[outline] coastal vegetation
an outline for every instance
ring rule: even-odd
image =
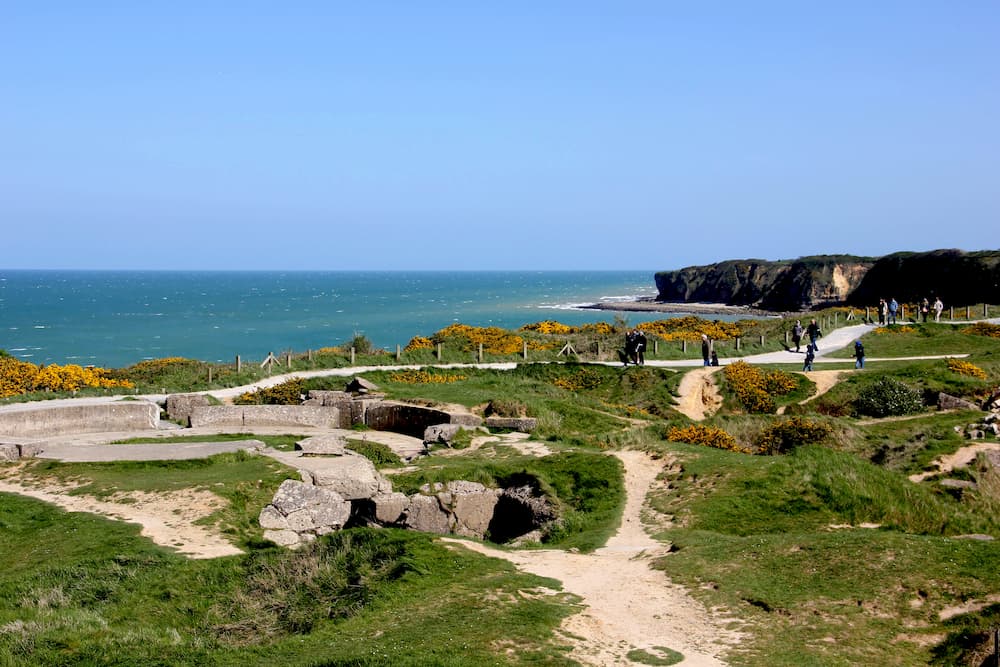
[[[788,365],[730,364],[719,376],[722,405],[713,415],[696,422],[676,410],[680,372],[666,367],[598,365],[557,353],[570,336],[579,352],[588,342],[619,346],[620,328],[608,333],[567,331],[550,322],[510,334],[523,342],[506,360],[517,361],[526,340],[550,341],[537,359],[564,363],[518,363],[509,370],[428,368],[441,344],[445,361],[478,355],[478,342],[508,338],[457,327],[413,353],[428,362],[419,370],[375,369],[362,373],[391,399],[466,406],[479,413],[536,417],[531,443],[545,452],[529,455],[502,438],[413,460],[404,468],[385,448],[360,438],[347,443],[392,474],[393,488],[410,494],[426,484],[461,479],[492,485],[527,484],[558,506],[560,519],[542,534],[544,547],[588,554],[604,544],[617,525],[625,499],[622,464],[609,452],[642,449],[662,466],[644,519],[669,550],[655,565],[703,603],[736,619],[745,639],[725,659],[735,665],[979,664],[1000,614],[1000,549],[992,538],[1000,534],[1000,476],[983,455],[957,470],[943,469],[938,460],[969,445],[961,429],[983,417],[979,410],[940,411],[935,408],[939,391],[980,404],[1000,382],[1000,343],[987,328],[927,323],[893,334],[872,332],[864,340],[870,358],[968,352],[968,358],[870,361],[866,370],[845,372],[820,396],[815,382]],[[0,493],[0,548],[8,565],[0,575],[0,664],[106,664],[112,654],[120,664],[306,664],[371,665],[575,664],[557,627],[578,602],[551,580],[521,573],[505,562],[455,548],[429,536],[392,529],[350,528],[291,552],[264,541],[255,517],[282,481],[296,473],[272,459],[240,453],[195,461],[89,464],[40,461],[19,464],[16,475],[24,483],[58,482],[70,493],[110,499],[189,489],[214,493],[225,502],[203,519],[246,551],[243,555],[192,561],[149,542],[131,525],[55,508],[28,498]],[[119,371],[138,386],[189,390],[205,384],[201,362],[165,360]],[[258,402],[293,401],[313,389],[343,389],[342,376],[299,379],[250,396]],[[786,322],[764,320],[740,329],[741,353],[759,352],[759,330],[779,348]],[[696,339],[707,324],[684,327],[691,339],[661,338],[661,358],[695,358],[677,343]],[[289,450],[299,435],[254,435],[276,449]],[[313,354],[312,363],[345,363],[346,351]],[[631,658],[644,662],[667,659],[636,649]],[[656,652],[676,662],[676,652],[664,645]],[[393,362],[394,353],[363,357]]]

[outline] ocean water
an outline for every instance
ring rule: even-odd
[[[580,309],[581,304],[656,295],[653,271],[569,272],[298,272],[0,271],[0,348],[19,358],[31,362],[123,367],[146,359],[179,356],[209,361],[232,361],[238,353],[247,361],[263,359],[268,352],[301,351],[345,343],[358,333],[367,337],[378,347],[393,349],[417,335],[427,336],[453,323],[511,328],[550,318],[569,324],[614,320],[615,312]],[[667,314],[621,313],[631,323],[666,318]]]

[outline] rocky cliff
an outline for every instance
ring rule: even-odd
[[[701,302],[751,306],[777,311],[796,311],[843,303],[859,306],[874,305],[882,298],[909,301],[940,296],[946,304],[958,306],[980,303],[1000,303],[1000,250],[968,252],[950,249],[924,252],[901,252],[878,258],[838,255],[809,256],[793,260],[770,261],[753,259],[735,260],[656,273],[657,300],[671,302]]]
[[[914,302],[924,298],[933,299],[939,296],[947,305],[962,306],[983,303],[1000,304],[1000,251],[993,250],[970,252],[954,249],[947,249],[919,253],[909,252],[896,253],[879,258],[846,300],[848,304],[862,306],[876,304],[880,298],[895,298],[899,301]]]
[[[655,273],[655,280],[658,291],[657,300],[675,302],[702,302],[752,306],[777,311],[794,311],[845,301],[875,263],[874,258],[839,255],[805,257],[793,260],[770,261],[754,259],[732,260],[710,265],[689,267],[674,271]]]

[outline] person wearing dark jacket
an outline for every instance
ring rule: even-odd
[[[864,347],[860,340],[855,341],[854,348],[854,355],[856,360],[855,369],[864,369],[865,355]]]
[[[817,323],[815,318],[813,318],[807,328],[806,333],[809,338],[811,347],[813,347],[814,351],[818,350],[817,339],[823,335],[818,324]]]
[[[805,359],[804,361],[803,372],[809,371],[813,371],[812,365],[815,357],[814,353],[815,349],[811,344],[807,346]]]
[[[710,340],[706,334],[702,334],[701,337],[702,339],[701,348],[704,366],[710,366],[710,355],[712,351],[712,346]]]

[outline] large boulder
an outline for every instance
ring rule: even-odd
[[[410,501],[405,519],[405,526],[414,530],[439,534],[449,534],[454,526],[451,514],[441,506],[437,497],[428,495],[416,494],[410,498]]]
[[[373,463],[365,457],[358,455],[348,455],[329,459],[321,467],[311,471],[313,480],[316,485],[336,492],[348,500],[371,499],[379,493],[382,480]]]
[[[393,525],[398,523],[403,519],[404,515],[410,504],[410,498],[403,493],[395,492],[390,493],[380,493],[373,498],[374,510],[374,518],[376,522],[382,525]]]
[[[282,483],[269,505],[262,510],[258,518],[259,523],[265,530],[263,537],[283,546],[292,546],[344,527],[350,518],[352,509],[351,503],[334,491],[290,479]]]
[[[963,410],[979,410],[980,406],[970,401],[941,392],[938,395],[938,408],[942,410],[950,410],[954,409]]]
[[[509,429],[515,431],[529,433],[533,431],[537,428],[537,419],[529,417],[510,417],[490,416],[485,419],[484,424],[487,428]]]
[[[295,450],[301,451],[303,456],[343,456],[347,454],[345,447],[346,443],[346,439],[342,436],[335,434],[328,434],[326,435],[309,437],[295,443]]]
[[[455,481],[447,483],[447,489],[450,496],[450,509],[454,517],[454,532],[459,535],[477,537],[481,539],[486,535],[493,517],[500,493],[499,489],[490,489],[481,484],[467,481]]]

